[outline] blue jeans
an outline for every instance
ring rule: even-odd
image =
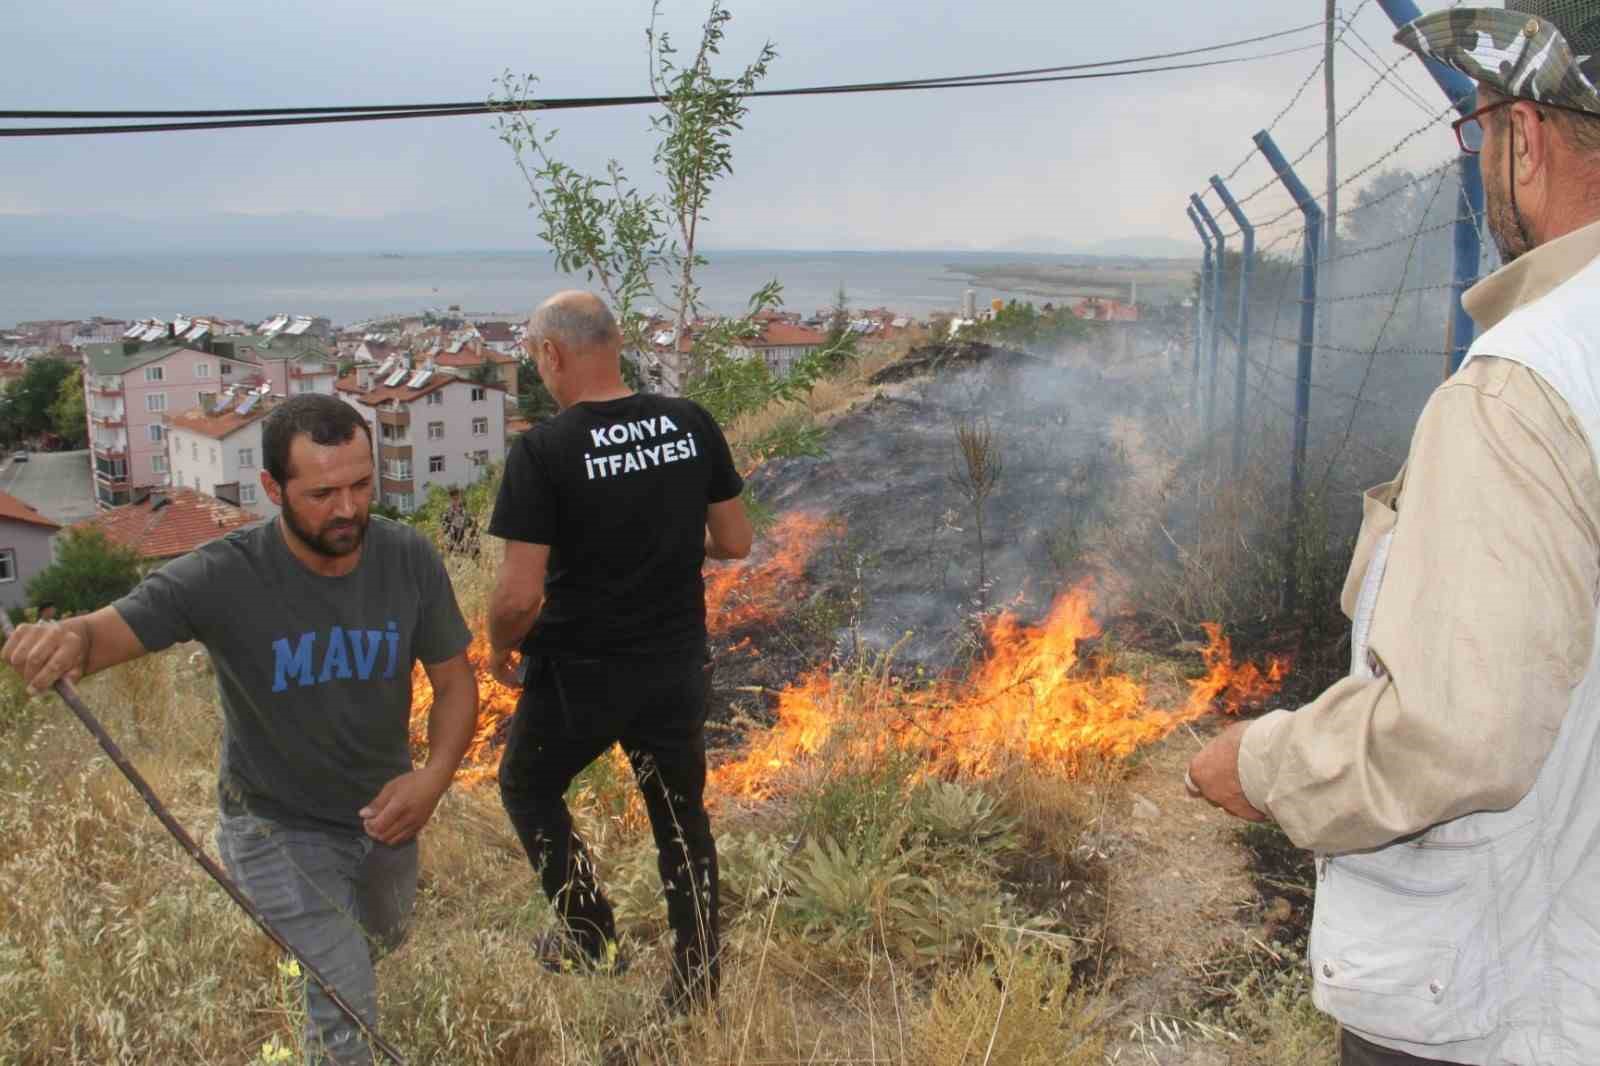
[[[372,1029],[377,1030],[377,992],[373,962],[404,941],[415,898],[418,867],[417,842],[391,847],[360,833],[289,828],[261,817],[223,812],[218,833],[219,848],[228,871],[246,895],[293,946],[329,981]],[[305,982],[307,1066],[371,1066],[375,1055],[360,1031],[309,978]]]

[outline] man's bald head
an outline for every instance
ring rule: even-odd
[[[545,301],[529,318],[527,328],[528,343],[535,348],[545,339],[551,339],[573,355],[595,351],[618,351],[621,345],[621,332],[613,315],[603,300],[589,292],[573,290],[559,293]]]

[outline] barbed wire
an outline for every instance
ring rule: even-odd
[[[1443,348],[1428,348],[1400,347],[1377,349],[1352,347],[1323,343],[1314,343],[1313,347],[1315,351],[1368,356],[1374,355],[1388,357],[1415,356],[1444,357],[1449,353]],[[1272,341],[1289,345],[1296,345],[1300,343],[1298,339],[1279,336],[1273,336]]]
[[[1326,64],[1327,56],[1325,52],[1292,95],[1288,103],[1279,111],[1265,128],[1265,132],[1270,134],[1299,101]],[[1223,180],[1225,183],[1233,180],[1259,151],[1253,143],[1251,148]],[[1353,28],[1353,22],[1372,1],[1362,0],[1351,17],[1344,20],[1344,27],[1334,42],[1336,46],[1342,42],[1344,34]],[[1327,24],[1325,19],[1323,25]]]
[[[1383,298],[1396,298],[1429,292],[1450,291],[1456,287],[1453,281],[1448,283],[1397,289],[1388,289],[1317,299],[1314,303],[1319,306]]]
[[[1388,313],[1380,326],[1374,341],[1373,354],[1369,356],[1352,407],[1340,445],[1333,450],[1324,471],[1322,485],[1324,492],[1332,474],[1334,465],[1352,438],[1356,416],[1377,359],[1376,354],[1397,314],[1406,292],[1404,287],[1421,241],[1421,225],[1414,235],[1399,277],[1399,287],[1393,295]],[[1444,174],[1441,173],[1433,191],[1421,214],[1423,221],[1428,217],[1445,185]]]
[[[1411,85],[1397,69],[1389,75],[1394,88],[1426,112],[1431,112],[1431,107],[1426,96]],[[1380,65],[1383,61],[1382,54],[1367,40],[1353,24],[1347,24],[1348,30]],[[1371,69],[1376,71],[1377,67],[1371,63],[1353,46],[1344,41],[1346,47]]]
[[[1480,221],[1480,216],[1475,213],[1471,215],[1457,216],[1436,225],[1421,228],[1413,233],[1375,244],[1367,245],[1322,261],[1326,265],[1364,256],[1406,243],[1414,236],[1420,236],[1452,228],[1462,222],[1471,222],[1476,226]]]
[[[1398,154],[1415,139],[1443,122],[1445,116],[1454,110],[1453,105],[1447,105],[1428,122],[1406,134],[1381,155],[1333,187],[1333,191],[1343,191]],[[1268,229],[1287,218],[1303,210],[1296,202],[1271,219],[1255,224],[1257,230]],[[1328,196],[1328,189],[1312,197],[1318,203],[1326,203]],[[1309,149],[1290,165],[1291,169],[1309,153]],[[1224,239],[1230,239],[1241,230],[1236,229],[1224,235]],[[1280,180],[1275,177],[1268,187]],[[1245,201],[1239,201],[1241,208]],[[1322,140],[1327,139],[1324,133]]]

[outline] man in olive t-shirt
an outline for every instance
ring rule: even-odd
[[[721,431],[708,413],[688,400],[632,393],[620,375],[621,335],[605,303],[588,293],[568,292],[548,300],[530,319],[527,340],[542,379],[563,410],[524,435],[511,449],[489,532],[506,540],[504,560],[491,602],[490,625],[494,668],[506,679],[511,655],[520,649],[527,679],[501,764],[500,781],[505,808],[564,925],[565,935],[540,947],[548,967],[605,965],[616,957],[614,918],[562,796],[573,778],[617,741],[630,760],[650,817],[675,945],[665,1004],[674,1011],[710,1000],[718,984],[718,872],[715,846],[705,806],[706,627],[702,567],[706,557],[735,558],[748,554],[752,535],[739,498],[743,486]]]
[[[360,414],[336,398],[309,394],[288,399],[269,415],[263,427],[263,487],[281,511],[279,518],[220,538],[164,566],[115,604],[83,617],[20,627],[0,653],[38,692],[62,677],[74,680],[184,640],[204,643],[215,669],[224,721],[218,843],[229,872],[264,915],[375,1029],[378,1015],[373,956],[399,944],[409,918],[417,881],[416,835],[431,816],[469,744],[476,721],[476,680],[464,653],[470,638],[441,561],[427,540],[403,525],[369,517],[373,478],[372,443]],[[307,1062],[316,1066],[372,1063],[369,1043],[317,987],[307,984]],[[413,770],[408,744],[412,665],[421,661],[433,687],[427,764]]]

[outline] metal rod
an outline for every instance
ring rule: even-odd
[[[1463,294],[1477,280],[1481,250],[1480,220],[1483,216],[1484,192],[1479,158],[1463,153],[1460,159],[1460,190],[1454,236],[1453,297],[1452,315],[1447,330],[1449,355],[1445,371],[1446,376],[1457,370],[1474,340],[1476,326],[1464,307]],[[1422,64],[1460,115],[1470,114],[1476,104],[1477,84],[1472,78],[1424,55]],[[1379,0],[1380,6],[1397,27],[1404,27],[1423,15],[1412,0]]]
[[[1208,450],[1214,432],[1220,336],[1217,324],[1220,320],[1226,267],[1226,238],[1213,216],[1198,195],[1191,195],[1191,201],[1196,211],[1212,235],[1216,245],[1212,283],[1213,292],[1212,305],[1213,322],[1210,339],[1209,356],[1209,378],[1205,411],[1205,421]]]
[[[1302,268],[1301,321],[1297,370],[1294,436],[1291,476],[1290,522],[1286,550],[1286,579],[1284,593],[1284,610],[1291,613],[1297,608],[1298,592],[1296,551],[1304,513],[1304,473],[1307,445],[1312,364],[1315,345],[1317,274],[1324,219],[1324,212],[1278,148],[1268,132],[1264,130],[1255,135],[1254,141],[1305,216],[1306,236]]]
[[[369,1027],[359,1014],[315,967],[285,939],[228,875],[196,842],[172,815],[144,778],[94,716],[70,682],[63,677],[51,687],[80,721],[145,802],[155,816],[179,844],[279,948],[296,960],[302,970],[328,997],[331,1002],[358,1027],[371,1044],[394,1064],[405,1066],[400,1052]],[[15,628],[6,612],[0,611],[0,630],[9,641]]]
[[[1239,283],[1239,301],[1236,342],[1237,361],[1235,378],[1234,421],[1232,464],[1235,475],[1240,474],[1243,466],[1247,368],[1249,336],[1249,302],[1255,251],[1255,229],[1221,178],[1215,175],[1209,180],[1243,237]]]
[[[1206,308],[1213,270],[1212,239],[1195,210],[1192,201],[1186,212],[1203,243],[1204,249],[1202,272],[1197,294],[1197,305],[1195,345],[1191,386],[1191,404],[1197,407],[1199,400],[1199,378],[1205,335],[1209,322]],[[1214,307],[1211,312],[1211,318],[1215,313]]]

